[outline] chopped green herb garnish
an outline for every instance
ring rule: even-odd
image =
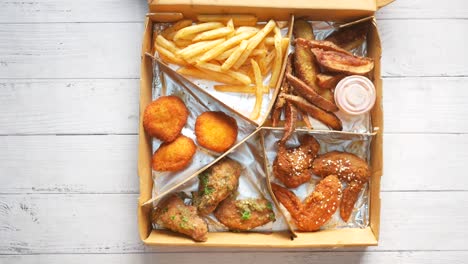
[[[243,211],[241,217],[242,220],[249,220],[251,217],[251,212],[247,210],[245,211]]]
[[[186,216],[182,216],[182,221],[186,223],[188,222],[188,218]]]
[[[169,218],[171,218],[171,220],[175,220],[175,216],[173,215]]]
[[[271,202],[268,202],[267,205],[267,209],[272,210],[273,208]]]
[[[213,188],[206,186],[205,185],[204,191],[204,195],[209,195],[214,192],[214,188]]]
[[[163,208],[163,212],[165,213],[168,212],[168,207],[164,207],[166,208]]]
[[[275,215],[274,213],[270,213],[269,217],[270,221],[275,221],[276,220]]]

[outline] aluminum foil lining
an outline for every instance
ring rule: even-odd
[[[260,142],[260,133],[256,133],[227,156],[228,157],[238,162],[244,167],[239,180],[239,186],[237,192],[237,199],[264,198],[270,201],[273,207],[275,213],[276,221],[267,223],[268,224],[250,230],[250,232],[266,232],[287,230],[284,218],[275,206],[268,191],[266,184],[266,173],[264,167],[264,162],[263,149]],[[183,192],[189,197],[191,197],[191,192],[198,191],[199,180],[197,176],[186,183],[176,188],[173,192]],[[208,225],[210,232],[219,232],[228,231],[228,228],[218,221],[214,215],[214,213],[204,217]],[[153,223],[153,227],[157,229],[163,229],[162,227]],[[187,204],[191,204],[191,199],[186,199]]]
[[[183,76],[199,87],[205,90],[218,100],[225,103],[226,105],[246,118],[248,118],[254,108],[256,99],[254,94],[246,94],[236,93],[220,92],[214,89],[214,85],[218,85],[223,84],[213,81],[197,79],[189,76]],[[275,89],[270,87],[268,94],[264,94],[263,97],[262,104],[259,117],[253,121],[258,124],[263,120],[267,118],[269,114],[268,110],[270,102],[273,100]],[[155,23],[154,27],[154,31],[157,35],[171,24],[165,23]],[[263,84],[268,85],[271,77],[271,73],[264,78]],[[288,27],[281,29],[282,36],[286,37],[288,33]],[[176,70],[180,68],[180,66],[173,64],[168,64],[171,69]],[[266,23],[258,23],[262,25]],[[255,83],[253,79],[251,83]],[[155,56],[159,56],[156,53]]]
[[[319,154],[323,154],[332,151],[340,151],[352,153],[366,160],[370,165],[370,146],[372,138],[371,134],[364,135],[360,134],[345,134],[337,132],[313,132],[301,130],[297,130],[288,141],[288,147],[299,146],[299,138],[305,134],[311,134],[320,144],[320,149]],[[339,208],[332,218],[320,230],[343,228],[363,228],[368,226],[369,222],[369,192],[367,183],[360,194],[350,219],[347,223],[342,220],[339,214]],[[273,174],[272,170],[272,166],[277,154],[277,143],[283,136],[283,129],[263,129],[266,155],[268,160],[267,168],[269,172],[271,182],[283,185]],[[291,190],[302,200],[303,200],[313,192],[316,184],[320,181],[320,177],[312,175],[311,181]],[[291,217],[286,208],[280,205],[287,219],[293,224]],[[344,190],[347,184],[342,182]]]
[[[153,86],[153,100],[162,95],[174,95],[179,97],[185,104],[189,111],[189,116],[186,124],[181,133],[190,138],[196,143],[196,138],[194,129],[196,118],[202,113],[206,111],[222,111],[236,119],[238,127],[238,135],[236,145],[255,131],[256,127],[228,109],[218,102],[210,100],[208,96],[191,87],[190,84],[169,70],[163,65],[155,61],[155,68]],[[153,181],[154,179],[153,190],[153,198],[179,184],[204,167],[222,155],[222,153],[217,153],[197,145],[197,151],[188,167],[180,171],[174,172],[166,172],[152,171]],[[157,150],[162,142],[154,137],[153,142],[153,152]]]

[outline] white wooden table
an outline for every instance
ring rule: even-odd
[[[140,42],[146,6],[145,0],[38,0],[34,1],[6,0],[0,2],[0,263],[231,263],[468,263],[468,257],[468,104],[468,3],[463,0],[400,0],[378,12],[378,19],[384,51],[383,60],[385,126],[384,149],[385,168],[382,183],[381,239],[379,247],[319,250],[245,252],[238,249],[223,250],[145,247],[138,238],[136,215],[138,181],[136,172]]]

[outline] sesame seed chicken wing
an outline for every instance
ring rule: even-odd
[[[314,191],[302,203],[294,193],[283,187],[272,183],[272,189],[277,199],[288,211],[291,215],[299,231],[314,231],[319,230],[321,226],[329,220],[338,208],[338,204],[341,194],[341,184],[336,175],[330,175],[317,184]]]
[[[335,151],[320,155],[313,161],[312,169],[314,174],[323,177],[333,174],[338,176],[340,180],[349,183],[343,192],[343,197],[341,202],[340,215],[343,220],[347,222],[352,212],[355,203],[361,190],[365,183],[367,183],[370,177],[370,171],[366,161],[353,154],[342,152]]]
[[[277,156],[273,163],[273,173],[276,178],[289,188],[295,188],[310,180],[311,176],[311,168],[313,160],[317,154],[320,147],[319,143],[315,139],[315,138],[309,135],[304,135],[300,140],[300,145],[293,148],[288,148],[280,141]]]

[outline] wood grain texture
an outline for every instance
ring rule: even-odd
[[[194,248],[147,248],[142,245],[137,234],[136,215],[137,194],[90,194],[58,195],[0,195],[0,254],[71,253],[132,253],[155,250],[160,251],[211,251],[210,249]],[[468,192],[385,192],[381,194],[382,205],[381,242],[378,248],[368,248],[369,251],[422,250],[467,250],[466,239],[468,229],[461,228],[468,220]],[[434,239],[423,239],[429,233]],[[227,252],[237,249],[222,249]],[[356,248],[352,250],[363,250]]]
[[[84,80],[0,80],[0,134],[63,134],[87,134],[137,133],[138,122],[139,86],[139,80],[116,79]]]
[[[0,183],[0,193],[139,193],[137,170],[137,136],[91,136],[16,136],[0,137]]]
[[[38,0],[32,1],[16,0],[0,1],[0,23],[14,23],[67,22],[126,22],[133,21],[143,22],[147,9],[147,2],[143,0],[121,0],[117,1],[111,0],[82,0],[78,1],[72,0]]]
[[[0,194],[37,193],[127,193],[138,194],[139,190],[136,166],[137,136],[133,135],[98,136],[88,135],[84,136],[14,136],[0,137],[0,188]],[[412,134],[387,134],[384,141],[384,175],[382,179],[382,192],[409,191],[433,191],[468,190],[468,183],[465,179],[464,169],[468,154],[465,150],[468,148],[468,134],[458,135],[454,134],[438,135]],[[450,175],[450,180],[445,180],[446,175]]]
[[[464,0],[449,0],[445,1],[435,0],[397,0],[377,12],[377,19],[433,19],[437,18],[454,19],[459,19],[468,18],[468,6]]]
[[[396,133],[402,132],[419,133],[468,133],[468,92],[466,85],[468,78],[441,78],[390,78],[384,79],[383,86],[384,84],[383,95],[385,132]]]
[[[382,264],[409,263],[440,264],[440,263],[463,264],[468,257],[468,252],[454,252],[449,252],[305,252],[285,253],[281,252],[255,253],[250,252],[246,253],[186,253],[170,254],[158,253],[136,254],[113,254],[51,255],[6,255],[0,256],[0,263],[9,263],[13,264],[20,263],[24,264],[43,263],[53,264],[110,263],[119,264],[130,263],[135,264],[156,263],[163,264],[186,263],[197,263],[216,264],[220,263],[231,264],[238,263],[253,264],[257,263],[282,264],[293,264],[297,263],[318,264],[334,264],[338,263],[357,264],[373,264],[377,263]]]
[[[57,24],[0,24],[0,78],[139,78],[140,64],[141,41],[144,24],[139,23]]]
[[[139,61],[140,41],[144,23],[115,23],[79,24],[0,24],[0,78],[139,78]],[[468,55],[463,43],[468,42],[468,34],[436,34],[449,29],[453,32],[468,32],[468,20],[414,20],[410,21],[402,20],[384,20],[379,22],[383,46],[382,75],[391,77],[404,76],[468,76],[468,67],[464,60]]]
[[[60,80],[49,79],[45,80],[36,79],[34,80],[0,80],[0,135],[21,134],[133,134],[137,133],[138,113],[139,81],[122,79],[102,79],[78,80],[74,79]],[[468,90],[464,88],[468,78],[455,78],[440,77],[436,78],[384,78],[384,93],[383,97],[384,109],[385,131],[389,133],[468,133]]]
[[[468,43],[468,34],[461,34],[468,31],[468,20],[456,20],[432,19],[430,20],[386,20],[378,21],[379,28],[383,50],[381,63],[382,67],[382,76],[396,77],[397,76],[468,76],[468,65],[465,60],[468,58],[468,50],[464,48],[464,43]]]

